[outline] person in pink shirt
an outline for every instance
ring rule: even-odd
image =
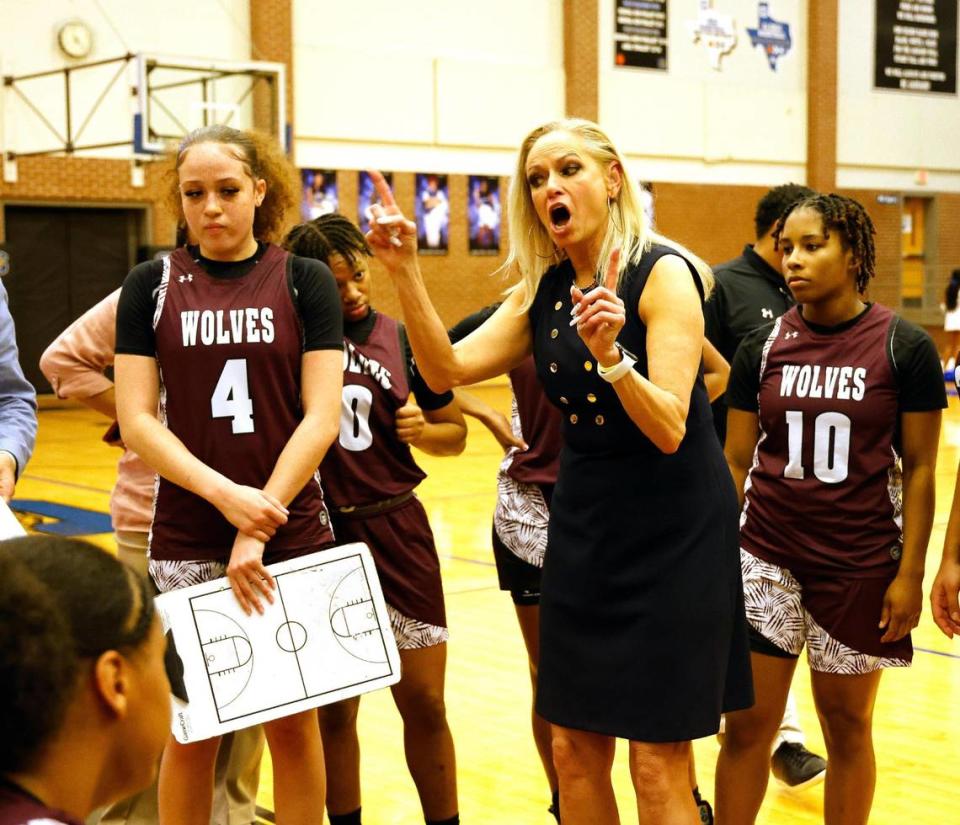
[[[107,442],[123,449],[110,502],[110,513],[116,539],[118,557],[143,576],[147,577],[147,547],[153,512],[155,473],[133,452],[124,446],[116,421],[114,385],[104,372],[113,365],[117,307],[120,289],[110,294],[76,320],[47,347],[40,360],[40,368],[59,398],[75,400],[101,413],[113,422],[104,437]],[[264,740],[260,726],[223,737],[217,763],[212,825],[247,825],[256,820],[256,799]],[[158,821],[157,786],[155,781],[150,787],[133,797],[111,806],[99,818],[100,825],[154,825]]]

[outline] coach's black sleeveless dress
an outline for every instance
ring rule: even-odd
[[[664,454],[648,440],[626,414],[611,384],[598,377],[595,361],[569,322],[574,269],[567,261],[545,274],[530,312],[538,374],[550,399],[563,413],[564,440],[559,477],[552,501],[540,606],[541,634],[537,711],[550,722],[567,727],[646,742],[684,741],[716,733],[721,713],[751,706],[753,695],[739,559],[737,494],[712,424],[711,412],[701,373],[693,389],[685,437],[675,455]],[[627,321],[618,341],[639,359],[634,369],[646,376],[646,330],[637,313],[639,299],[655,261],[674,250],[656,245],[628,272],[620,291],[627,307]]]

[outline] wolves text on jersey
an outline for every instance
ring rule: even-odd
[[[390,371],[376,360],[368,357],[359,352],[351,341],[345,340],[345,348],[343,354],[343,368],[344,372],[369,375],[381,385],[384,389],[389,390],[392,386]]]
[[[198,341],[204,345],[250,343],[273,343],[275,335],[272,307],[249,307],[240,309],[220,310],[185,310],[180,313],[181,325],[184,347],[196,346]]]
[[[864,400],[867,371],[865,367],[804,365],[783,364],[780,388],[780,397],[817,398],[849,400]]]

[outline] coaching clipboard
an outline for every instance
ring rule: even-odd
[[[245,615],[225,578],[172,591],[157,597],[156,604],[165,628],[176,672],[182,668],[182,681],[174,676],[172,731],[178,742],[189,743],[268,721],[385,687],[400,681],[400,661],[377,575],[368,547],[357,542],[267,566],[277,583],[272,606],[264,603],[265,613]]]

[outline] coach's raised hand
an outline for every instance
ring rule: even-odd
[[[405,217],[397,205],[390,187],[381,173],[370,169],[369,174],[381,202],[370,207],[370,229],[366,235],[366,240],[377,257],[392,274],[405,265],[416,264],[417,236],[416,224]]]
[[[610,255],[603,284],[585,292],[574,285],[570,290],[573,305],[571,325],[575,324],[579,335],[597,362],[603,366],[611,366],[619,361],[621,356],[615,345],[618,335],[626,320],[624,302],[618,297],[616,289],[619,272],[620,249],[615,249]]]

